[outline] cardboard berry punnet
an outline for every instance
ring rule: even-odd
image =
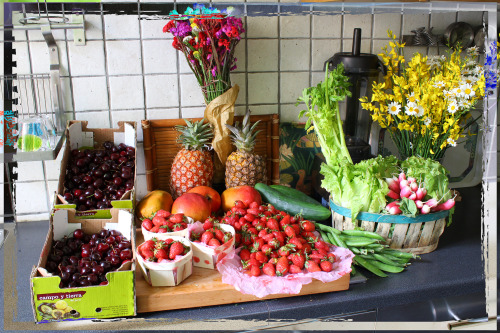
[[[200,242],[191,242],[193,249],[193,266],[211,269],[215,269],[218,262],[235,249],[235,230],[232,226],[225,224],[216,224],[216,226],[221,228],[224,232],[228,232],[232,234],[232,238],[225,243],[217,247],[212,247]],[[198,222],[194,226],[190,231],[193,232],[203,232],[202,224]]]
[[[66,143],[63,158],[61,162],[60,175],[57,192],[55,193],[54,204],[54,208],[59,209],[77,209],[76,204],[68,202],[63,196],[65,188],[65,176],[72,150],[77,149],[102,149],[102,146],[105,141],[111,141],[116,145],[123,143],[134,148],[137,148],[136,127],[136,122],[118,122],[118,128],[87,128],[88,121],[69,121],[66,130]],[[136,164],[134,168],[133,181],[134,185],[132,189],[125,192],[122,197],[118,200],[111,201],[112,208],[124,209],[132,212],[134,208],[136,183],[136,171],[137,167]],[[110,208],[106,209],[94,209],[82,211],[76,211],[75,218],[88,219],[111,219]],[[136,161],[137,153],[135,151],[134,161]]]
[[[111,219],[101,219],[81,220],[76,218],[76,211],[72,209],[54,209],[50,217],[50,226],[38,264],[33,268],[31,276],[31,289],[33,310],[36,322],[46,322],[53,321],[119,317],[136,315],[135,290],[135,239],[134,216],[126,210],[110,209]],[[133,255],[132,260],[126,261],[115,271],[109,271],[106,275],[108,285],[97,285],[85,287],[59,288],[61,278],[48,272],[45,268],[53,243],[71,234],[78,229],[82,229],[85,234],[91,234],[96,233],[103,229],[119,231],[131,244]]]

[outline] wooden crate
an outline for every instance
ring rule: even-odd
[[[437,247],[439,239],[444,230],[449,212],[445,211],[411,217],[400,215],[379,214],[362,212],[358,214],[357,219],[353,224],[351,217],[350,209],[338,206],[330,199],[330,205],[332,212],[332,226],[339,230],[350,230],[356,227],[361,227],[365,230],[375,232],[379,234],[385,238],[389,247],[398,250],[415,254],[422,254],[434,251]],[[388,237],[392,228],[392,236]]]
[[[185,125],[184,119],[167,119],[163,120],[142,120],[147,186],[147,191],[158,190],[170,191],[170,175],[171,165],[175,156],[181,147],[177,142],[178,133],[175,129],[175,125]],[[266,161],[266,167],[268,183],[279,183],[279,117],[276,113],[272,115],[251,115],[249,120],[253,123],[259,120],[261,121],[257,127],[260,131],[257,136],[256,141],[255,152],[263,157]],[[233,120],[241,123],[243,116],[235,116]],[[190,121],[198,121],[202,118],[189,118]]]

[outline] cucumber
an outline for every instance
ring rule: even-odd
[[[263,200],[273,205],[276,209],[284,211],[292,215],[301,214],[304,219],[319,221],[327,219],[331,216],[331,211],[324,207],[318,203],[312,203],[306,202],[301,198],[290,195],[286,195],[262,183],[257,183],[254,187],[261,195]]]
[[[278,191],[284,195],[290,197],[294,197],[308,203],[320,205],[320,203],[316,200],[310,197],[304,193],[298,190],[294,189],[293,188],[281,185],[272,185],[268,186]]]

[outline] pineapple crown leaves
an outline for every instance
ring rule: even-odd
[[[197,122],[191,122],[185,118],[186,126],[177,125],[175,128],[180,134],[177,140],[178,143],[182,145],[184,149],[189,150],[203,150],[203,148],[209,147],[209,143],[213,137],[213,132],[211,126],[208,122],[204,123],[204,118]]]
[[[237,149],[247,152],[251,152],[255,145],[256,136],[261,131],[255,131],[256,127],[260,122],[260,120],[255,122],[251,127],[250,122],[250,110],[248,110],[244,117],[241,127],[239,126],[239,122],[236,122],[234,126],[226,124],[226,127],[230,130],[232,134],[230,136]]]

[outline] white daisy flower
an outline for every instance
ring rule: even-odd
[[[452,91],[453,95],[458,97],[462,97],[463,95],[463,91],[460,86],[455,88]]]
[[[470,47],[466,49],[467,54],[472,55],[470,56],[475,55],[479,55],[479,50],[477,46],[472,46],[474,47]]]
[[[417,104],[413,102],[409,102],[406,106],[405,109],[405,113],[408,115],[413,115],[413,116],[417,114],[418,112],[418,106]]]
[[[399,113],[401,109],[401,105],[399,103],[395,102],[391,102],[388,106],[388,111],[391,115],[395,115],[399,114]]]
[[[434,83],[434,87],[438,88],[442,88],[441,89],[445,87],[445,82],[443,81],[438,81]]]
[[[423,107],[419,105],[417,108],[417,112],[418,111],[416,115],[418,117],[422,117],[424,114],[424,109]]]
[[[472,71],[468,68],[464,68],[463,70],[462,68],[461,75],[463,76],[467,76],[472,74]]]
[[[454,100],[450,101],[450,102],[448,106],[448,112],[452,113],[453,115],[458,109],[458,105],[456,101]]]
[[[455,139],[454,141],[452,138],[448,138],[447,141],[448,145],[455,147],[456,145]]]
[[[469,60],[468,62],[467,60],[466,66],[471,67],[475,67],[477,64],[477,62],[473,60]]]
[[[456,97],[453,91],[449,90],[443,90],[443,95],[444,95],[446,99],[451,100],[449,99],[454,99]]]
[[[476,82],[477,82],[478,78],[473,75],[468,75],[470,76],[462,76],[461,79],[463,83],[467,83],[472,85],[473,84]]]
[[[464,83],[460,88],[461,88],[463,96],[468,99],[474,96],[475,96],[475,92],[473,89],[472,85],[468,83]]]
[[[414,92],[412,92],[407,98],[407,104],[411,103],[415,103],[419,101],[418,100],[415,96]]]
[[[471,101],[466,99],[462,99],[458,104],[461,109],[467,109],[471,107],[472,106],[472,102]]]
[[[431,118],[429,117],[427,117],[424,121],[424,125],[428,126],[431,122]]]
[[[473,71],[473,74],[477,76],[479,76],[483,74],[483,68],[480,66],[475,66],[472,71]]]

